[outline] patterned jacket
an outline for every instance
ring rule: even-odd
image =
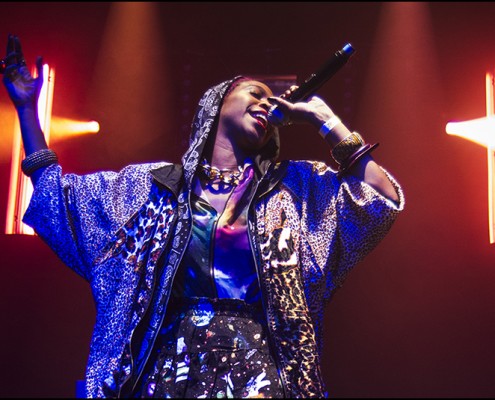
[[[83,175],[63,174],[60,165],[48,166],[39,180],[24,219],[67,265],[89,282],[95,300],[96,318],[86,372],[86,393],[88,397],[128,397],[146,361],[165,312],[174,276],[190,237],[191,225],[189,196],[192,179],[209,133],[213,129],[225,92],[233,81],[226,81],[208,90],[200,101],[193,123],[190,146],[179,165],[163,162],[127,166],[118,172],[108,171]],[[402,189],[393,177],[385,171],[400,197],[398,205],[385,198],[368,185],[351,176],[339,178],[331,167],[317,161],[294,161],[274,162],[278,152],[278,135],[256,162],[257,170],[256,183],[249,209],[248,230],[261,288],[270,341],[287,397],[325,397],[326,393],[320,370],[323,312],[326,304],[353,266],[374,248],[388,232],[405,203]]]

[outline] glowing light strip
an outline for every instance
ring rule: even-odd
[[[20,127],[18,120],[16,118],[13,141],[11,168],[11,174],[9,190],[9,196],[7,208],[6,229],[6,234],[23,234],[34,235],[33,229],[22,222],[22,218],[29,204],[33,191],[33,187],[30,179],[23,174],[20,168],[21,163],[24,156],[24,150],[22,145]],[[43,76],[45,77],[38,101],[38,112],[40,123],[44,133],[47,144],[49,145],[51,116],[52,110],[54,82],[54,69],[45,64],[43,67]],[[37,76],[35,67],[32,72],[33,76]]]
[[[495,165],[494,153],[495,147],[493,141],[490,141],[487,147],[488,182],[488,199],[489,221],[489,236],[491,245],[495,242],[495,225],[494,216],[495,212],[494,191],[495,186],[494,183],[495,175],[494,177]],[[487,118],[493,119],[494,115],[494,92],[493,87],[494,83],[493,78],[494,80],[493,74],[487,72],[485,81],[486,91],[486,112]],[[495,136],[495,129],[492,129],[487,136]]]
[[[15,123],[13,141],[11,163],[11,173],[9,189],[9,194],[7,208],[6,228],[5,233],[8,234],[12,234],[17,233],[17,215],[16,211],[18,202],[20,187],[20,157],[21,139],[19,123],[18,119],[16,117]]]
[[[446,132],[451,135],[455,135],[479,144],[487,148],[488,182],[488,209],[489,239],[491,244],[495,243],[495,148],[495,124],[494,75],[488,71],[485,78],[486,96],[486,117],[474,119],[468,121],[454,122],[447,123],[446,128]]]

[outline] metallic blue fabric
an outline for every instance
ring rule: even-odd
[[[219,217],[217,211],[199,196],[193,195],[191,201],[191,205],[193,212],[193,219],[192,236],[180,267],[177,272],[172,293],[176,297],[236,298],[251,303],[260,302],[260,294],[259,285],[247,235],[246,229],[242,230],[236,229],[227,231],[228,236],[220,233],[220,237],[215,238],[215,230]],[[223,251],[221,257],[213,263],[216,243],[220,243],[232,252]]]

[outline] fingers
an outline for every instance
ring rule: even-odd
[[[36,64],[37,76],[42,78],[43,80],[43,58],[40,56],[38,56],[36,60]]]
[[[21,45],[20,41],[18,37],[14,35],[14,51],[19,54],[20,59],[23,59]]]
[[[282,95],[278,97],[269,97],[267,100],[273,105],[279,106],[280,107],[285,111],[290,110],[293,106],[293,104],[288,101],[284,98],[283,99]]]
[[[7,53],[5,59],[6,68],[12,65],[17,64],[21,66],[26,64],[23,55],[19,38],[15,35],[9,34],[7,46]]]
[[[44,75],[43,62],[43,58],[39,55],[36,60],[36,67],[37,73],[36,84],[38,93],[40,92],[45,78]]]
[[[9,34],[8,36],[6,52],[7,55],[13,52],[14,50],[14,38],[12,34]]]
[[[0,61],[0,73],[4,74],[6,78],[13,82],[19,77],[19,69],[26,66],[26,62],[23,56],[20,41],[18,37],[9,33],[7,43],[7,53],[5,58]]]
[[[278,97],[270,97],[267,99],[273,106],[269,109],[267,117],[270,124],[276,126],[284,126],[289,125],[292,123],[289,116],[288,108],[292,105],[281,97],[283,96]]]
[[[282,98],[289,98],[289,97],[294,91],[298,89],[298,87],[297,85],[293,85],[283,93],[279,96]]]
[[[0,60],[0,63],[3,64],[4,68],[5,69],[13,65],[23,66],[27,64],[26,63],[23,55],[19,38],[15,35],[9,34],[7,44],[7,50],[6,55],[4,59]]]

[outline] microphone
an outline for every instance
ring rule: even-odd
[[[305,100],[315,93],[319,89],[344,66],[353,54],[354,54],[355,50],[350,43],[347,43],[339,50],[334,53],[316,72],[312,74],[289,96],[285,98],[289,102],[294,103]],[[268,115],[268,119],[271,124],[279,126],[284,124],[284,117],[281,111],[275,105],[270,108]]]

